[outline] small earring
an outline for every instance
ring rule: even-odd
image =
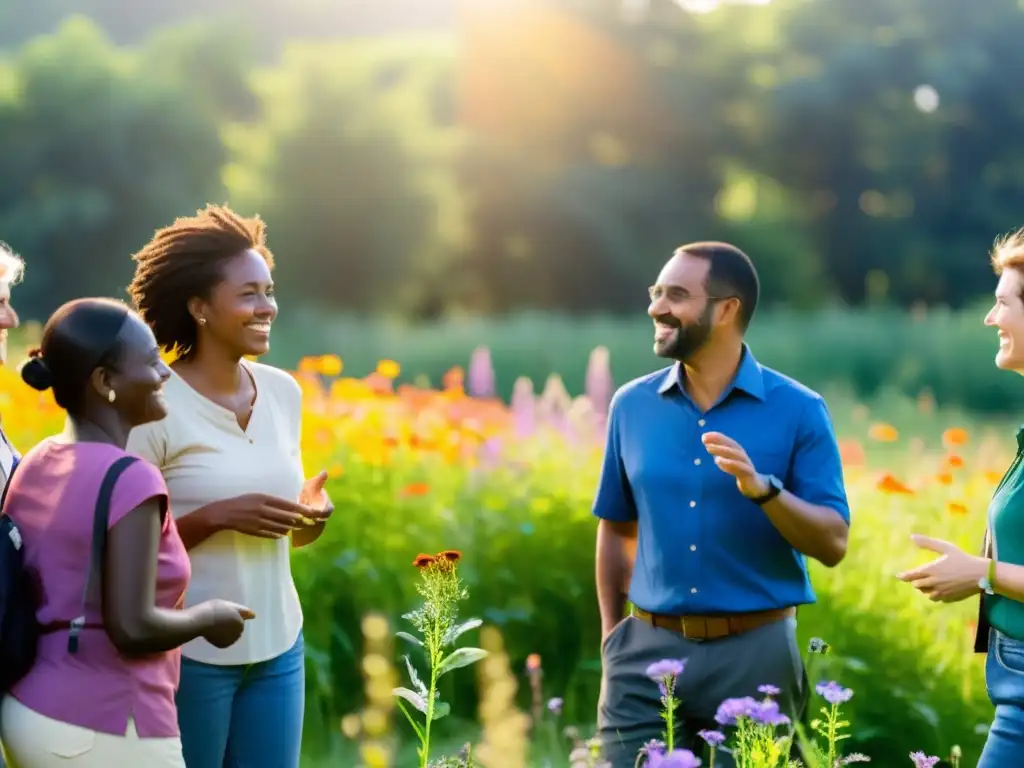
[[[198,323],[201,325],[205,325],[206,321],[206,319],[205,317],[201,317],[198,319]]]
[[[116,394],[114,390],[110,389],[108,392],[107,398],[109,403],[114,403],[116,398]]]

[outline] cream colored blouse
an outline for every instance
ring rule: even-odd
[[[159,466],[169,490],[171,511],[177,520],[212,502],[252,493],[263,493],[297,501],[304,482],[300,451],[301,413],[301,391],[297,382],[280,369],[245,361],[252,374],[258,391],[247,429],[242,431],[234,414],[197,392],[174,372],[164,388],[169,414],[164,420],[137,427],[131,434],[127,448]],[[279,656],[295,644],[304,620],[290,569],[291,538],[265,539],[225,530],[214,535],[189,551],[192,574],[186,597],[187,607],[215,597],[236,602],[251,608],[257,617],[248,623],[240,640],[229,648],[219,650],[201,637],[186,644],[182,650],[184,657],[209,664],[228,665],[256,663]]]

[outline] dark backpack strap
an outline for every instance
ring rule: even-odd
[[[70,633],[68,643],[68,651],[73,654],[77,652],[79,643],[79,635],[86,622],[85,614],[90,598],[97,592],[101,592],[103,567],[111,501],[116,482],[124,471],[139,459],[132,456],[124,456],[111,465],[107,471],[100,488],[94,512],[89,569],[82,596],[82,614],[70,622]],[[102,599],[102,593],[95,595],[99,603]]]
[[[6,502],[9,490],[14,476],[18,466],[18,463],[13,463],[11,471],[7,478],[2,494],[0,497],[0,514],[3,514],[3,512],[6,507]]]

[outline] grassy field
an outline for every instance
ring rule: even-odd
[[[542,696],[564,697],[562,718],[524,736],[534,748],[526,765],[538,765],[569,746],[556,732],[571,724],[585,735],[591,730],[599,682],[598,621],[593,584],[593,523],[589,509],[602,447],[600,417],[586,397],[570,395],[555,382],[533,396],[520,393],[513,409],[498,401],[466,397],[462,372],[451,371],[437,391],[394,385],[408,377],[388,362],[367,378],[340,378],[341,360],[329,357],[303,361],[297,374],[307,393],[303,448],[309,472],[327,468],[338,513],[318,546],[295,554],[294,569],[306,614],[308,658],[307,765],[358,765],[359,715],[367,707],[362,620],[367,614],[383,614],[393,630],[408,629],[399,616],[416,605],[414,555],[453,547],[464,552],[463,576],[471,593],[466,611],[499,630],[518,689],[512,703],[529,713],[533,696],[524,667],[529,654],[539,654],[544,671]],[[841,438],[853,516],[849,557],[837,570],[811,567],[820,602],[800,614],[800,636],[824,638],[835,650],[824,673],[857,691],[848,709],[855,736],[845,745],[886,766],[906,764],[911,749],[946,755],[954,744],[962,746],[965,766],[977,759],[991,713],[985,694],[982,661],[970,653],[976,602],[937,607],[894,579],[895,573],[926,558],[909,543],[912,531],[949,539],[974,552],[980,543],[988,497],[1011,455],[1015,423],[973,418],[956,410],[937,408],[929,397],[909,398],[880,387],[868,406],[838,388],[825,390]],[[452,716],[439,722],[438,743],[519,738],[499,717],[480,733],[480,711],[493,712],[494,685],[481,685],[472,667],[445,678],[441,696],[452,704]],[[61,417],[48,397],[27,390],[10,370],[0,371],[0,413],[13,440],[24,449],[61,426]],[[393,710],[388,713],[394,748],[404,750],[394,766],[410,765],[409,727]],[[412,360],[425,360],[443,346],[420,349],[406,338]],[[577,332],[578,350],[585,366],[590,335]],[[541,337],[532,342],[538,349],[568,341]],[[440,384],[443,372],[432,356],[433,380]],[[534,371],[550,372],[530,357]],[[386,654],[399,664],[398,647]]]

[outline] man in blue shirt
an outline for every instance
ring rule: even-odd
[[[762,685],[778,687],[777,701],[790,717],[800,718],[807,698],[806,681],[796,637],[796,606],[814,602],[805,555],[834,568],[845,556],[850,518],[839,453],[823,397],[793,380],[758,363],[743,340],[758,301],[759,283],[754,265],[742,251],[725,243],[696,243],[678,248],[650,290],[655,355],[675,361],[671,366],[628,383],[616,392],[610,408],[606,451],[593,511],[598,518],[596,576],[602,626],[603,677],[598,724],[606,758],[614,768],[632,768],[642,744],[663,734],[659,687],[646,676],[647,666],[662,659],[686,659],[685,669],[678,681],[677,743],[699,752],[698,730],[718,728],[713,716],[724,698],[755,696]],[[623,620],[627,587],[634,612]],[[733,766],[728,755],[720,754],[715,765]]]

